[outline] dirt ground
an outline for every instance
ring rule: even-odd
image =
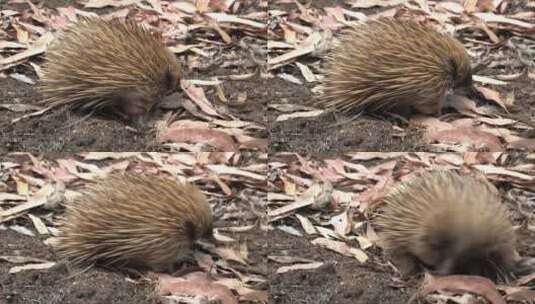
[[[423,131],[417,128],[410,128],[402,132],[392,129],[398,122],[394,123],[383,118],[364,116],[350,122],[351,117],[340,113],[328,113],[312,118],[298,118],[270,124],[270,153],[289,151],[304,153],[311,153],[324,156],[338,154],[349,151],[430,151],[429,147],[420,140]],[[287,104],[302,104],[306,101],[316,97],[307,87],[289,83],[279,78],[273,85],[277,85],[275,95],[278,103]],[[268,120],[273,122],[280,112],[268,111]]]
[[[0,108],[0,151],[5,152],[13,151],[44,152],[67,151],[163,151],[165,148],[155,140],[155,132],[151,125],[154,120],[161,117],[166,110],[157,111],[146,126],[137,127],[113,117],[95,115],[87,118],[85,113],[73,113],[60,108],[38,116],[23,119],[15,123],[10,122],[32,111],[15,112]],[[266,106],[270,99],[269,81],[261,77],[257,75],[245,80],[223,80],[223,87],[228,103],[222,102],[218,97],[215,89],[208,87],[204,88],[208,99],[214,102],[214,106],[224,113],[229,113],[242,120],[254,122],[267,128],[264,115]],[[185,78],[192,77],[199,79],[208,79],[213,76],[241,75],[253,73],[259,68],[248,51],[236,45],[230,45],[214,50],[214,55],[201,64],[204,68],[197,70],[184,70]],[[0,78],[0,100],[5,104],[25,105],[37,103],[42,97],[34,85],[30,85],[10,78]],[[25,75],[35,81],[39,80],[30,64],[14,67],[13,72]],[[45,7],[52,8],[70,5],[81,8],[75,1],[56,0],[43,2]],[[7,4],[1,0],[0,9],[11,9],[22,11],[30,9],[27,4]],[[236,62],[220,67],[229,53],[238,54],[241,59]],[[251,135],[257,138],[268,138],[267,131],[252,131]],[[242,7],[242,14],[255,9],[253,2]],[[110,12],[110,8],[91,10],[99,14]],[[245,101],[236,104],[237,95],[245,97]],[[187,98],[185,93],[181,91],[180,98]],[[183,55],[179,60],[186,60]],[[258,90],[259,87],[267,89]],[[196,120],[192,115],[191,119]]]
[[[392,279],[396,276],[393,269],[387,266],[384,257],[376,247],[367,251],[370,260],[363,265],[354,258],[347,257],[310,243],[318,235],[299,237],[275,229],[267,234],[270,247],[267,253],[270,287],[270,303],[277,304],[341,304],[374,303],[393,304],[406,303],[419,286],[416,278],[401,284]],[[308,270],[296,270],[278,274],[277,269],[286,265],[275,261],[269,256],[285,256],[308,260],[305,262],[324,262],[319,268]],[[297,158],[293,155],[276,155],[272,158],[281,163],[294,164]],[[300,227],[299,222],[290,217],[282,220],[274,222],[274,226],[283,225],[295,227]],[[378,163],[375,159],[362,163],[368,165]],[[322,157],[316,155],[309,158],[321,161]],[[358,244],[351,244],[357,248]]]
[[[135,277],[137,284],[123,274],[99,268],[94,268],[81,273],[79,269],[68,269],[64,267],[57,267],[56,269],[23,271],[12,275],[7,271],[14,265],[10,263],[3,263],[0,259],[0,303],[5,304],[58,303],[73,304],[91,304],[110,303],[123,304],[136,303],[158,304],[163,303],[154,293],[154,287],[140,279]],[[59,261],[57,257],[52,250],[36,237],[25,236],[9,230],[0,230],[0,252],[5,256],[16,255],[52,261]],[[250,232],[252,233],[228,234],[232,237],[244,242],[248,245],[250,257],[250,267],[256,272],[262,274],[267,273],[267,266],[262,255],[266,250],[264,232]]]
[[[371,256],[371,261],[362,266],[356,259],[343,256],[311,244],[310,239],[292,236],[280,231],[276,230],[269,233],[269,250],[268,254],[270,287],[270,304],[337,304],[372,303],[393,304],[406,303],[414,294],[420,286],[422,277],[417,275],[404,282],[398,280],[393,270],[387,266],[383,256],[377,249],[367,253]],[[310,270],[298,270],[277,274],[275,270],[284,265],[269,260],[269,255],[284,255],[302,258],[324,263],[321,267]],[[535,234],[524,228],[518,233],[519,243],[518,248],[521,255],[527,257],[535,257],[535,252],[532,245]]]
[[[12,124],[11,120],[21,116],[25,113],[20,113],[0,110],[3,114],[0,118],[0,151],[52,152],[63,151],[67,152],[84,151],[164,151],[163,147],[155,141],[155,131],[148,126],[138,129],[131,126],[126,122],[109,117],[97,116],[86,118],[85,114],[58,109],[59,110],[50,111],[41,116],[24,119]],[[253,121],[261,125],[265,125],[264,117],[259,108],[264,108],[269,98],[264,91],[258,91],[257,87],[266,85],[268,81],[259,77],[248,80],[225,82],[223,86],[230,96],[235,96],[241,92],[245,92],[248,97],[248,102],[238,106],[228,106],[221,104],[220,107],[227,107],[227,111],[244,120]],[[0,79],[0,98],[6,103],[22,104],[33,103],[39,100],[40,95],[33,86],[11,79]],[[215,96],[215,90],[207,90],[207,97],[212,100],[218,100]],[[258,132],[256,136],[266,138],[267,132]],[[186,98],[183,92],[181,97]],[[159,114],[164,114],[161,110]]]
[[[392,273],[361,264],[355,259],[342,256],[311,244],[306,238],[289,236],[288,234],[276,230],[269,233],[270,255],[285,255],[308,259],[318,262],[324,262],[324,265],[319,268],[311,270],[300,270],[279,274],[275,273],[278,267],[285,266],[270,261],[269,267],[271,284],[270,289],[270,303],[277,304],[328,304],[375,303],[393,304],[406,303],[413,291],[414,287],[404,288],[393,287]]]
[[[270,125],[270,153],[289,151],[304,153],[310,153],[323,156],[339,154],[343,152],[358,151],[415,151],[433,151],[432,147],[422,141],[423,129],[417,127],[402,125],[399,121],[392,118],[364,115],[354,120],[350,116],[339,113],[328,113],[312,118],[298,118],[280,122],[275,122]],[[508,87],[514,90],[516,98],[514,111],[511,112],[512,117],[521,121],[533,121],[535,114],[535,93],[532,89],[535,85],[535,80],[529,79],[522,79]],[[300,104],[315,97],[308,87],[288,83],[282,80],[281,89],[277,95],[284,95],[279,101],[290,104]],[[268,111],[269,121],[273,121],[280,112]],[[507,90],[501,87],[496,88],[503,94],[508,94]],[[533,138],[535,134],[520,134],[528,138]],[[397,126],[405,128],[401,131]]]
[[[298,118],[270,124],[270,152],[294,151],[304,153],[312,153],[320,155],[330,155],[346,151],[433,151],[431,147],[422,140],[422,130],[416,127],[408,126],[396,118],[384,116],[373,116],[365,114],[354,120],[350,121],[352,117],[344,114],[326,114],[318,117],[306,118]],[[505,96],[513,89],[515,96],[515,108],[511,113],[512,117],[522,121],[532,121],[535,117],[535,104],[534,93],[535,80],[525,77],[512,81],[506,86],[490,86]],[[279,87],[280,91],[273,103],[302,105],[318,96],[310,90],[316,85],[305,84],[301,85],[294,84],[283,80]],[[481,71],[481,75],[511,74],[520,72],[513,67],[500,65]],[[304,4],[318,9],[340,5],[341,1],[333,0],[320,0],[318,1],[302,1]],[[301,79],[301,71],[294,65],[288,65],[276,71],[289,74]],[[270,8],[289,12],[298,12],[297,6],[292,3],[274,5]],[[525,10],[526,1],[519,1],[509,7],[510,14]],[[516,51],[505,48],[502,59],[506,62],[516,60]],[[274,121],[277,116],[284,113],[271,109],[268,113],[269,121]],[[371,8],[358,11],[367,15],[377,13],[385,9]],[[304,62],[312,62],[323,59],[310,56],[299,59]],[[530,139],[535,135],[521,135]],[[497,113],[505,114],[496,107]],[[482,104],[487,102],[475,99]],[[402,132],[399,127],[403,128]]]
[[[0,302],[8,304],[31,303],[134,303],[158,303],[157,299],[152,294],[152,289],[148,286],[137,286],[133,283],[127,281],[123,275],[99,269],[94,269],[77,275],[72,278],[67,277],[73,273],[68,273],[66,268],[51,269],[44,271],[25,271],[10,275],[8,271],[13,265],[8,263],[0,263]],[[25,236],[12,231],[0,231],[0,250],[3,255],[19,255],[42,259],[49,261],[55,261],[56,257],[50,248],[34,237]]]

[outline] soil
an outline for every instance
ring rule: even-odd
[[[165,149],[155,140],[155,133],[150,123],[140,127],[113,117],[98,115],[87,116],[87,113],[74,113],[65,109],[58,108],[38,116],[25,118],[12,124],[12,120],[35,111],[14,112],[0,107],[0,152],[19,151],[36,152],[75,151],[161,151]],[[266,125],[264,108],[270,100],[269,92],[272,91],[268,81],[257,75],[245,80],[234,80],[222,79],[224,93],[228,101],[221,101],[213,87],[204,87],[208,99],[213,101],[215,107],[224,113],[228,113],[241,120],[254,122],[262,126]],[[210,50],[211,58],[201,58],[200,67],[193,70],[184,70],[185,78],[193,75],[195,79],[208,79],[213,76],[243,75],[251,73],[258,69],[249,51],[236,45],[214,47]],[[3,104],[26,105],[36,104],[42,97],[35,86],[8,77],[0,79],[0,98]],[[34,3],[51,9],[71,5],[82,7],[74,1],[56,0]],[[20,65],[8,71],[25,75],[35,81],[38,79],[30,65]],[[28,10],[29,6],[25,3],[15,4],[1,3],[0,9]],[[250,135],[259,138],[268,138],[267,131],[252,130]],[[235,62],[228,64],[229,60],[226,56],[231,52],[241,58]],[[250,5],[242,8],[244,13],[259,9]],[[109,7],[98,10],[90,10],[100,14],[110,12]],[[162,118],[162,111],[157,112],[153,118]],[[183,113],[187,118],[196,119],[187,113]],[[185,93],[181,92],[180,98],[186,98]],[[185,56],[179,60],[189,60]],[[244,40],[250,37],[237,37]],[[222,63],[228,63],[222,67]]]
[[[351,151],[430,151],[430,147],[421,141],[423,130],[416,128],[409,128],[400,132],[393,129],[396,125],[390,121],[365,116],[354,120],[350,117],[342,114],[327,113],[315,118],[299,118],[273,124],[270,134],[270,152],[289,151],[325,156],[338,154]]]
[[[270,144],[269,148],[271,153],[287,151],[306,153],[324,156],[338,154],[349,151],[430,151],[420,140],[423,131],[415,128],[410,128],[401,132],[394,130],[395,122],[389,121],[383,118],[363,116],[356,119],[343,114],[328,113],[312,118],[298,118],[279,122],[275,122],[277,116],[283,114],[271,108],[268,111],[268,120],[270,124]],[[293,84],[278,78],[274,78],[270,84],[275,90],[272,94],[272,104],[293,105],[301,105],[315,97],[310,86]]]
[[[311,244],[305,237],[294,237],[280,231],[276,230],[269,233],[270,255],[283,255],[308,259],[324,263],[321,267],[310,270],[298,270],[277,274],[275,270],[284,265],[270,261],[270,303],[279,304],[301,303],[306,304],[337,304],[374,303],[393,304],[406,303],[414,291],[415,287],[405,288],[395,288],[392,280],[393,274],[360,264],[356,259],[343,256]]]
[[[58,269],[23,271],[9,275],[8,270],[15,265],[8,263],[0,262],[0,303],[12,304],[33,303],[122,303],[158,303],[157,299],[153,294],[152,288],[148,286],[138,286],[126,280],[123,275],[100,269],[94,269],[76,274],[72,278],[73,273],[67,273],[65,268],[58,267]],[[9,230],[0,231],[0,251],[3,255],[10,256],[18,255],[28,257],[43,259],[49,261],[56,261],[57,257],[48,246],[44,245],[42,241],[35,237],[25,236]]]
[[[140,303],[155,304],[163,303],[156,295],[153,287],[148,283],[135,283],[124,274],[99,268],[92,268],[84,272],[77,269],[69,269],[65,266],[55,267],[45,270],[27,270],[12,274],[7,271],[15,265],[0,260],[0,303],[4,304],[46,303],[87,304],[110,303],[119,304]],[[30,237],[8,230],[0,230],[0,250],[3,256],[21,256],[42,259],[49,261],[58,261],[59,259],[52,250],[37,237]],[[230,236],[247,244],[250,256],[249,265],[251,272],[265,275],[267,267],[262,252],[266,252],[265,237],[263,232],[236,233]],[[267,286],[255,286],[260,289]],[[136,282],[142,282],[143,280],[136,279]]]
[[[370,259],[365,265],[361,264],[355,259],[346,257],[314,245],[309,242],[313,238],[303,237],[295,237],[280,231],[276,230],[269,233],[270,252],[267,253],[269,260],[269,256],[287,256],[308,259],[315,262],[323,262],[324,264],[318,268],[309,270],[296,270],[280,274],[275,273],[278,268],[287,265],[269,261],[270,295],[270,303],[279,304],[301,303],[306,304],[337,304],[374,303],[393,304],[406,303],[417,290],[421,283],[421,276],[417,275],[404,282],[399,280],[398,276],[389,268],[385,266],[384,256],[377,250],[367,251]],[[521,229],[517,234],[519,239],[518,250],[522,257],[534,257],[532,241],[535,237],[535,233],[530,232],[526,229]]]
[[[16,151],[39,152],[78,151],[152,151],[157,150],[153,132],[147,131],[141,132],[129,127],[122,121],[97,117],[91,117],[84,119],[85,115],[71,112],[58,107],[57,111],[50,111],[41,116],[21,120],[11,124],[11,120],[26,114],[3,110],[0,120],[0,148],[3,152]],[[33,86],[9,78],[0,80],[0,96],[5,103],[24,104],[30,104],[40,100],[40,95]]]
[[[86,151],[163,151],[162,147],[156,142],[154,130],[147,126],[136,128],[127,122],[109,117],[95,115],[88,117],[84,114],[72,112],[61,108],[51,111],[40,116],[24,119],[12,124],[11,120],[21,117],[24,113],[0,110],[3,114],[0,118],[0,151],[52,152],[61,151],[69,152]],[[247,80],[226,82],[222,85],[230,100],[241,93],[248,98],[243,104],[226,107],[228,112],[242,120],[255,122],[260,125],[266,125],[262,109],[268,101],[269,97],[267,91],[259,91],[257,87],[268,87],[268,81],[259,77]],[[0,96],[6,104],[32,104],[39,100],[40,95],[33,86],[11,79],[0,79]],[[215,89],[209,89],[205,92],[210,100],[217,100]],[[257,131],[253,136],[266,138],[268,133],[264,131]],[[180,98],[186,98],[182,92]]]
[[[376,249],[368,250],[367,253],[370,259],[366,264],[360,264],[356,259],[347,257],[319,247],[309,243],[313,238],[292,236],[278,230],[268,233],[269,252],[267,254],[269,260],[270,298],[270,304],[292,304],[296,303],[309,304],[339,304],[374,303],[393,304],[406,303],[417,290],[421,284],[421,275],[414,276],[405,281],[400,281],[398,276],[387,265],[383,255]],[[268,256],[287,256],[308,259],[315,262],[324,262],[319,268],[308,270],[296,270],[280,274],[275,273],[277,269],[285,265],[271,261]],[[517,233],[518,240],[517,249],[522,257],[534,257],[533,239],[535,239],[535,232],[531,232],[527,229],[520,229]]]

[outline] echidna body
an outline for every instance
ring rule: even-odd
[[[495,187],[487,181],[483,181],[470,176],[462,176],[449,171],[436,170],[425,173],[395,187],[385,199],[382,209],[375,222],[380,231],[380,236],[388,253],[398,256],[404,256],[440,274],[463,274],[482,275],[494,278],[505,271],[511,271],[514,266],[515,252],[515,235],[506,210]]]
[[[66,212],[60,223],[61,233],[55,246],[59,254],[79,266],[96,265],[124,268],[150,269],[158,271],[172,271],[174,263],[186,258],[190,254],[193,244],[198,239],[212,237],[212,214],[206,198],[197,187],[186,183],[181,184],[169,179],[150,174],[139,175],[130,173],[112,175],[99,181],[85,190],[80,197],[66,207]]]
[[[166,47],[162,41],[140,25],[130,20],[125,21],[117,19],[105,20],[98,18],[83,18],[60,34],[47,52],[42,78],[41,89],[44,96],[43,103],[51,106],[68,105],[72,108],[91,111],[112,108],[117,113],[130,118],[143,116],[170,91],[176,88],[180,75],[180,66],[175,57]]]
[[[462,44],[453,38],[413,21],[398,20],[391,18],[381,18],[376,20],[371,20],[351,28],[342,36],[340,42],[333,51],[328,60],[325,76],[322,82],[324,94],[315,102],[321,106],[344,112],[380,112],[391,110],[413,109],[424,114],[440,114],[446,94],[457,89],[470,89],[472,85],[472,75],[469,57]]]

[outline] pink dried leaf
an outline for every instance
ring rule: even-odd
[[[208,115],[213,116],[221,117],[217,112],[208,99],[207,99],[203,89],[195,86],[190,82],[186,80],[181,80],[180,83],[182,89],[186,92],[188,96],[194,103],[198,105],[201,110]]]
[[[531,138],[527,138],[525,139],[521,139],[510,142],[507,146],[508,148],[515,149],[521,149],[528,150],[530,151],[535,150],[535,139]]]
[[[421,295],[424,296],[434,292],[469,292],[483,297],[488,300],[492,304],[506,304],[506,302],[497,290],[496,287],[492,281],[486,278],[478,276],[458,275],[444,276],[440,277],[431,275],[426,273],[422,287]]]
[[[487,149],[494,152],[503,151],[504,149],[498,137],[486,132],[473,128],[460,127],[462,128],[458,128],[432,133],[427,135],[427,139],[431,142],[448,143],[467,144],[474,149]]]
[[[217,11],[228,12],[230,8],[235,1],[233,0],[210,0],[210,4],[209,5],[213,10]]]
[[[523,303],[534,303],[535,301],[535,290],[532,290],[526,287],[511,293],[506,296],[506,300],[516,302]]]
[[[167,275],[160,275],[159,279],[158,290],[158,295],[182,295],[203,296],[211,299],[215,299],[221,301],[221,304],[238,304],[238,300],[229,289],[225,286],[215,283],[207,277],[205,273],[198,272],[194,273],[191,273],[183,277],[178,278]]]
[[[503,100],[503,99],[498,91],[485,87],[476,87],[476,90],[480,92],[487,100],[492,101],[495,103],[503,109],[507,111],[507,108]]]
[[[446,99],[446,104],[454,108],[461,113],[468,115],[473,116],[473,113],[478,113],[477,108],[475,101],[472,100],[464,96],[454,95],[448,95]]]
[[[171,126],[161,131],[158,136],[159,142],[165,142],[169,141],[174,142],[203,143],[214,147],[217,151],[236,152],[237,148],[232,137],[225,132],[213,129],[193,128],[181,128],[171,125]]]
[[[268,139],[254,138],[256,139],[252,139],[240,143],[240,148],[244,149],[248,149],[257,150],[261,152],[267,152],[269,141]]]
[[[429,132],[434,132],[446,130],[453,128],[453,127],[450,123],[439,120],[438,118],[426,116],[416,116],[411,118],[409,122],[411,126],[422,126],[426,128],[428,133]]]

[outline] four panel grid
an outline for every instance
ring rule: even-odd
[[[0,303],[214,303],[333,304],[366,303],[509,303],[533,300],[535,222],[534,55],[535,6],[530,1],[348,0],[4,0],[0,4]]]

